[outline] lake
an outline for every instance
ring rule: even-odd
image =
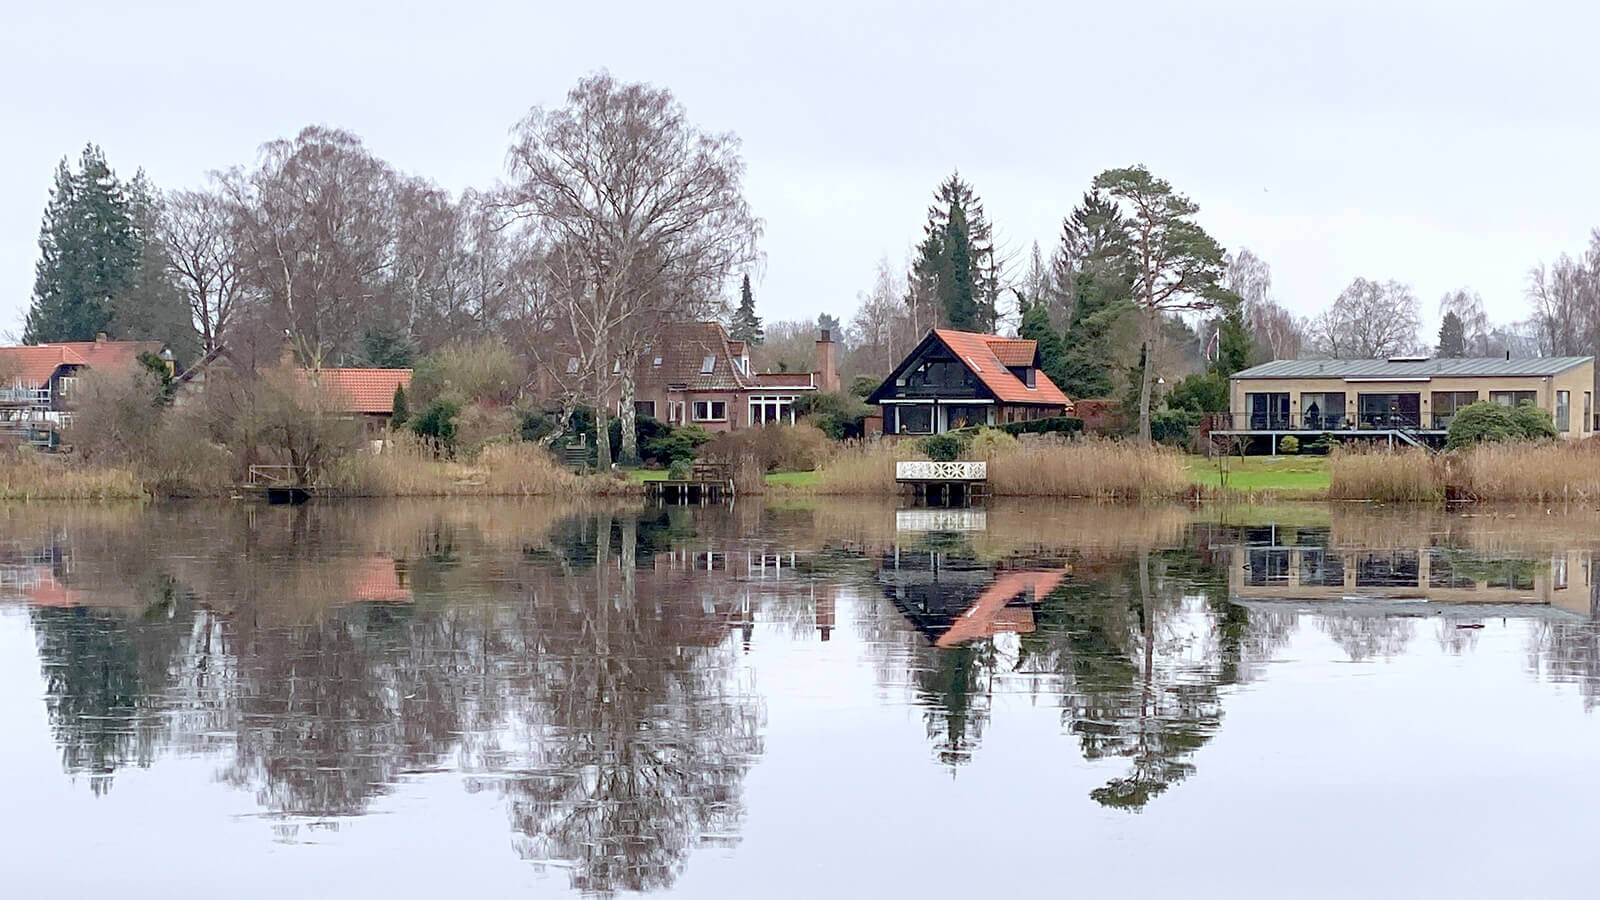
[[[1531,896],[1586,893],[1600,787],[1599,513],[1590,510],[1393,508],[1307,504],[1262,508],[1141,507],[999,502],[978,510],[902,510],[868,501],[649,508],[502,501],[150,506],[37,505],[0,507],[0,825],[7,896],[171,897],[219,888],[232,897],[572,896],[647,893],[665,897],[956,897],[982,894],[1224,897]]]

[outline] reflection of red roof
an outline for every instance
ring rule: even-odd
[[[81,356],[65,347],[58,345],[0,347],[0,381],[4,381],[4,386],[19,385],[26,388],[40,389],[46,386],[58,368],[64,365],[87,365]]]
[[[960,615],[934,644],[941,648],[952,647],[973,639],[1001,633],[1028,633],[1034,630],[1032,610],[1026,607],[1007,607],[1010,602],[1025,593],[1030,594],[1029,602],[1038,602],[1053,590],[1070,570],[1063,568],[1058,570],[1009,572],[1000,575],[968,609]]]
[[[393,396],[397,387],[410,387],[412,369],[342,368],[325,368],[320,370],[318,382],[323,389],[347,402],[344,412],[372,414],[393,414]],[[300,378],[309,378],[307,370],[299,370]]]
[[[351,590],[351,600],[358,602],[384,603],[411,602],[413,598],[410,590],[401,584],[394,562],[386,556],[375,556],[358,563],[352,573]]]
[[[951,349],[1000,401],[1008,403],[1070,406],[1071,402],[1042,371],[1035,371],[1036,388],[1029,388],[1008,370],[1007,365],[1018,366],[1031,365],[1035,354],[1033,341],[942,329],[936,329],[935,334]]]
[[[48,568],[39,567],[36,571],[39,580],[27,590],[27,601],[30,605],[38,607],[72,607],[82,605],[81,597],[56,580]]]

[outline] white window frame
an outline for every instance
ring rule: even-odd
[[[685,401],[679,400],[672,400],[668,402],[669,424],[680,425],[687,423],[686,414],[687,409]]]
[[[752,395],[747,400],[747,420],[750,425],[767,424],[768,421],[793,425],[796,421],[793,405],[798,396],[790,394],[781,395]],[[764,410],[769,406],[773,407],[775,415],[773,419],[757,423],[756,413],[758,409]]]
[[[700,369],[700,375],[709,375],[714,373],[716,360],[715,355],[707,355],[703,357]]]

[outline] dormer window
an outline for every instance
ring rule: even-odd
[[[579,369],[579,359],[576,357],[570,357],[567,364],[566,371],[568,375],[574,375],[578,373]]]
[[[706,355],[703,359],[700,371],[701,375],[709,375],[714,372],[716,359],[714,355]]]

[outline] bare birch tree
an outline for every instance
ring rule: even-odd
[[[635,367],[647,329],[689,305],[717,296],[732,270],[754,260],[762,223],[751,214],[742,192],[744,165],[734,135],[706,133],[693,126],[669,91],[644,84],[622,84],[603,71],[579,81],[560,109],[535,108],[515,127],[508,159],[507,203],[517,215],[533,219],[559,249],[561,287],[556,296],[566,304],[565,324],[583,349],[579,356],[595,407],[599,466],[610,467],[611,451],[606,433],[611,375]],[[633,396],[622,397],[624,417],[631,420]],[[632,440],[632,428],[623,427],[624,442]]]
[[[240,275],[240,252],[227,203],[220,193],[210,190],[173,191],[169,195],[160,220],[160,232],[180,290],[186,298],[195,327],[202,339],[202,355],[209,355],[223,343],[241,292]]]
[[[1340,294],[1331,307],[1309,322],[1309,336],[1315,351],[1324,356],[1337,359],[1378,359],[1414,351],[1420,344],[1418,333],[1420,326],[1419,302],[1408,286],[1393,280],[1382,283],[1358,277]]]

